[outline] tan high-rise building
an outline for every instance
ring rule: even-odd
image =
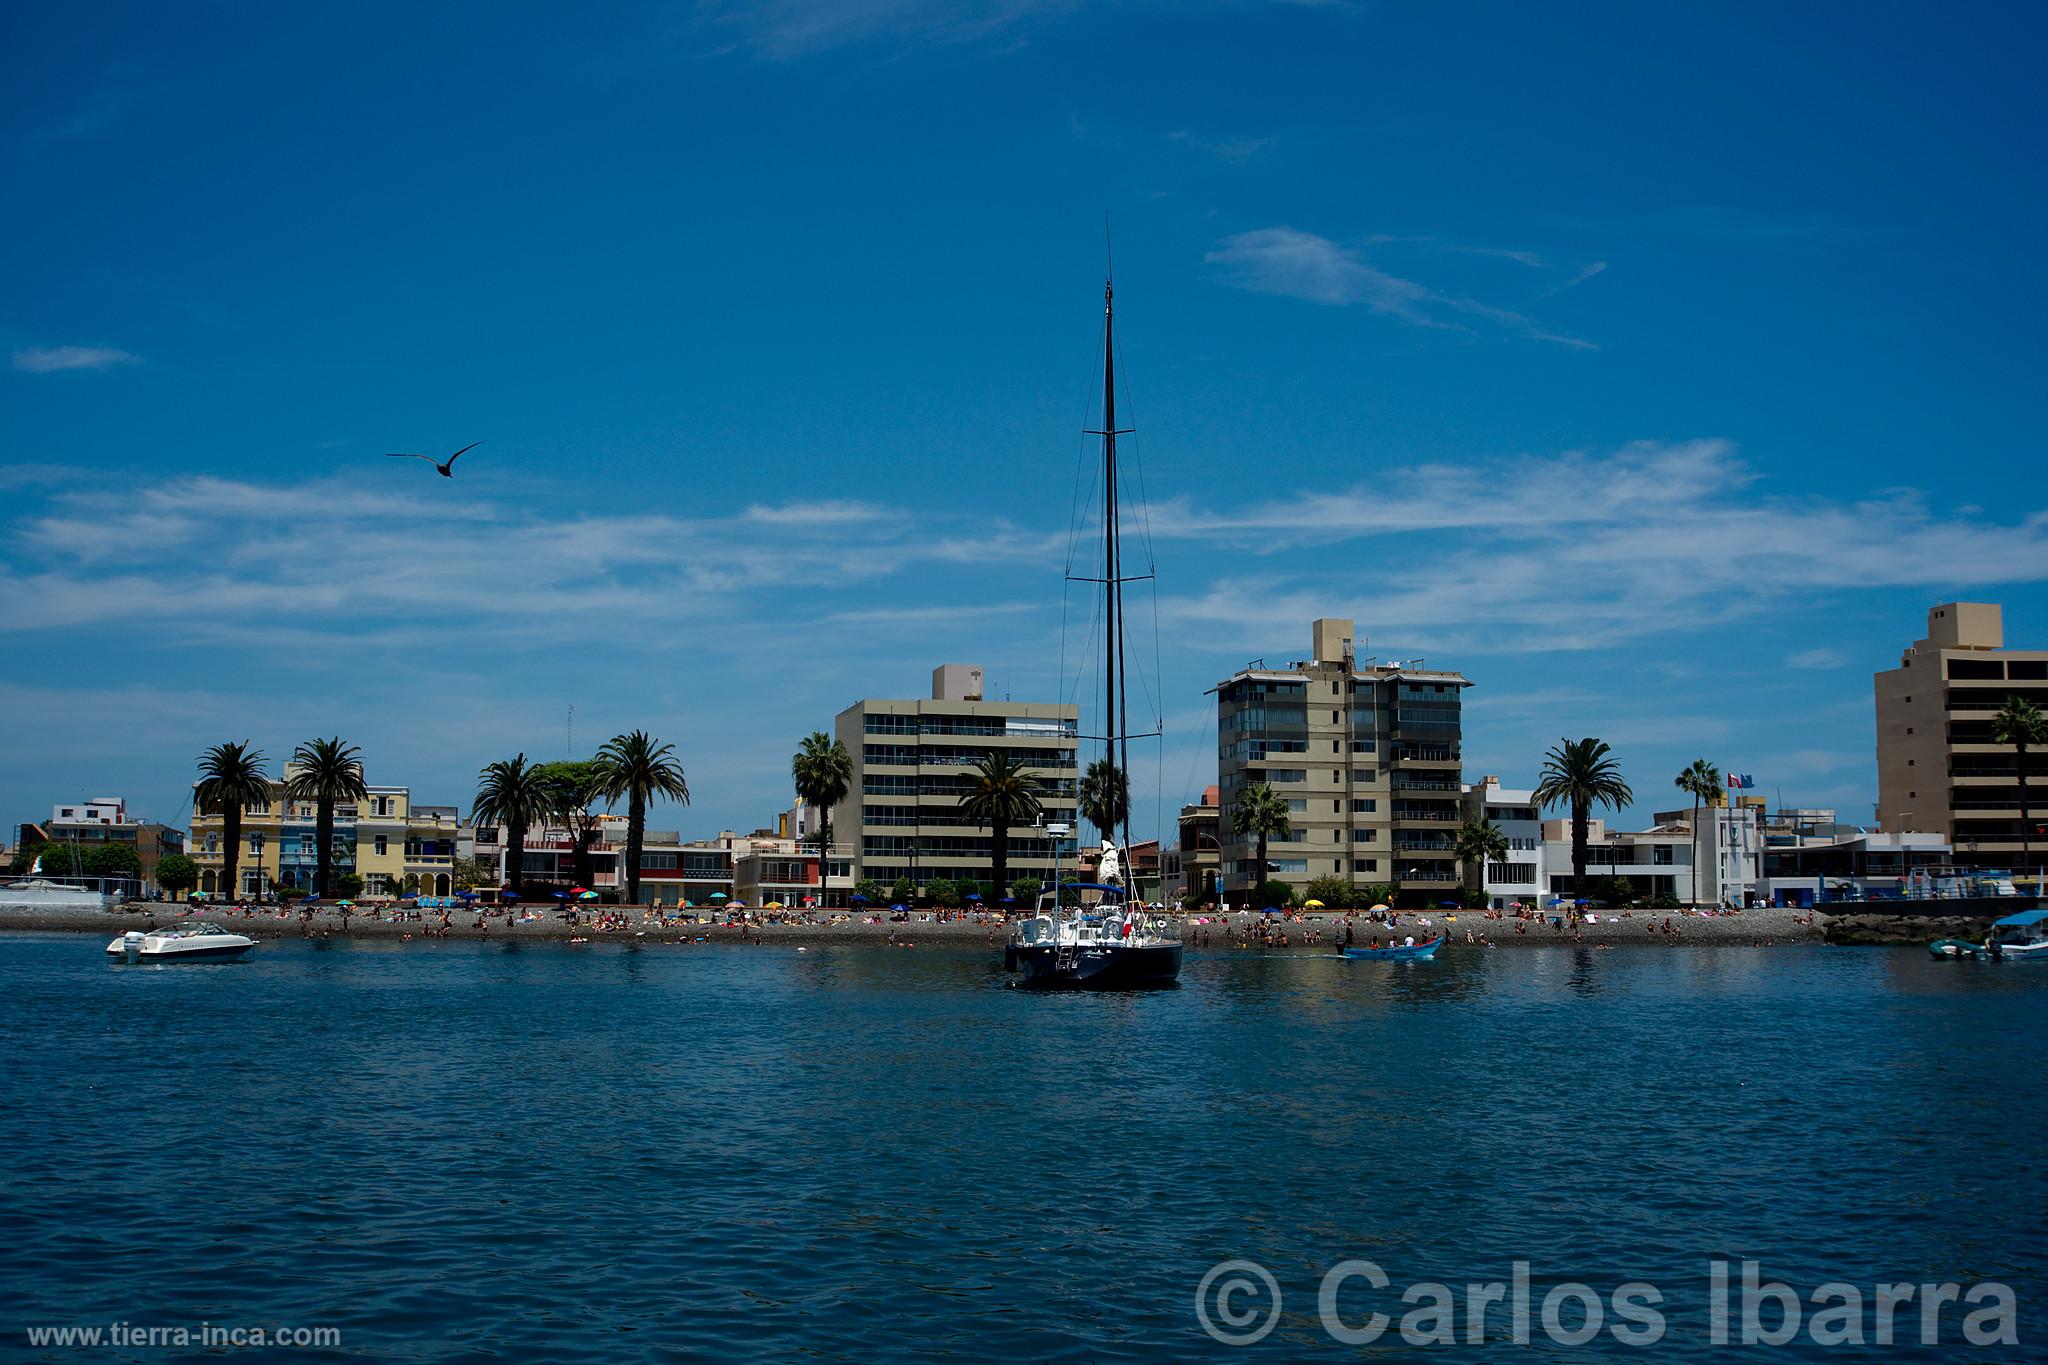
[[[1947,603],[1929,610],[1927,635],[1903,652],[1899,667],[1875,674],[1876,731],[1879,780],[1878,818],[1885,832],[1931,831],[1949,836],[1958,864],[2024,873],[2017,762],[2015,747],[1992,740],[1993,718],[2009,696],[2022,695],[2048,711],[2048,651],[2017,651],[2003,648],[2002,611],[1997,604]],[[2034,787],[2031,818],[2037,829],[2048,822],[2048,782]],[[2048,839],[2036,833],[2031,840],[2031,859],[2048,858]],[[2029,778],[2048,773],[2048,760],[2030,753]]]
[[[907,876],[920,892],[934,879],[992,881],[991,831],[959,813],[975,764],[992,751],[1007,751],[1038,780],[1046,824],[1076,825],[1078,708],[1073,705],[988,699],[984,695],[983,671],[979,666],[943,665],[933,671],[930,700],[862,700],[837,715],[834,732],[852,758],[849,794],[832,812],[834,859],[852,854],[852,876],[889,885]],[[1031,878],[1050,885],[1056,873],[1055,849],[1042,830],[1023,826],[1010,831],[1007,868],[1010,879]],[[1075,857],[1070,834],[1063,853],[1070,875]]]
[[[1249,786],[1265,783],[1288,803],[1290,829],[1283,838],[1269,840],[1270,875],[1299,886],[1309,878],[1335,875],[1359,885],[1390,883],[1414,893],[1455,892],[1461,877],[1452,845],[1461,816],[1461,696],[1469,681],[1459,673],[1425,668],[1423,661],[1360,661],[1355,657],[1353,621],[1326,617],[1313,622],[1313,658],[1270,669],[1260,661],[1217,684],[1222,883],[1237,896],[1264,880],[1256,865],[1256,841],[1236,832],[1236,799]]]

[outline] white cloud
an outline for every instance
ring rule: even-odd
[[[1716,628],[1743,621],[1791,595],[1910,587],[1943,591],[2048,580],[2048,513],[2032,512],[2004,522],[1936,510],[1910,490],[1856,501],[1771,494],[1727,441],[1697,441],[1675,445],[1635,444],[1603,457],[1583,453],[1391,471],[1369,489],[1302,497],[1211,514],[1183,502],[1151,513],[1153,536],[1191,538],[1254,556],[1198,592],[1162,598],[1162,612],[1185,628],[1240,641],[1252,653],[1293,643],[1301,621],[1315,615],[1352,615],[1370,630],[1418,647],[1498,652],[1600,649],[1665,633]],[[1309,540],[1325,550],[1299,569],[1300,556],[1267,553],[1283,531],[1290,550]]]
[[[702,20],[736,36],[741,46],[768,60],[793,60],[830,49],[878,40],[914,45],[970,42],[1002,34],[1032,17],[1074,9],[1074,0],[708,0],[701,8]]]
[[[1787,666],[1795,669],[1814,670],[1840,668],[1850,661],[1841,651],[1827,647],[1817,647],[1793,653],[1786,660]]]
[[[1242,164],[1275,145],[1275,137],[1205,137],[1182,128],[1165,134],[1166,140],[1180,143],[1192,149],[1233,164]]]
[[[11,358],[14,369],[25,372],[40,374],[74,370],[102,370],[141,362],[139,356],[112,347],[61,345],[46,347],[30,347],[14,350]]]
[[[1472,331],[1466,320],[1477,319],[1516,334],[1577,349],[1596,349],[1591,342],[1550,331],[1523,314],[1439,290],[1378,268],[1357,249],[1284,225],[1235,234],[1220,241],[1205,257],[1206,263],[1219,267],[1226,282],[1240,288],[1334,306],[1361,305],[1374,312],[1421,328]]]

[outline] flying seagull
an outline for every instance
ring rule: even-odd
[[[433,464],[441,476],[452,478],[452,467],[456,459],[468,450],[484,442],[478,441],[457,451],[444,462],[436,461],[430,456],[424,454],[408,453],[387,453],[388,458],[414,458],[423,460]]]

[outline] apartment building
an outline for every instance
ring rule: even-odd
[[[369,785],[364,799],[335,805],[330,868],[334,877],[354,873],[363,879],[363,895],[379,896],[406,894],[451,895],[454,863],[463,829],[455,806],[415,805],[408,786]],[[247,806],[243,814],[236,887],[224,885],[223,821],[219,815],[194,811],[190,853],[200,870],[199,890],[210,895],[255,896],[272,893],[279,885],[313,888],[318,864],[317,804],[311,801],[288,801],[284,792],[294,769],[288,764],[284,780],[272,780],[267,800]]]
[[[157,890],[156,871],[161,858],[185,852],[185,831],[157,823],[132,819],[122,797],[105,796],[86,801],[56,804],[48,821],[41,824],[22,824],[16,833],[21,846],[45,843],[89,845],[107,843],[127,845],[135,849],[141,869],[140,880],[143,890]],[[47,873],[58,874],[62,869],[45,867]]]
[[[986,698],[983,669],[973,665],[943,665],[933,671],[930,699],[858,701],[837,715],[834,730],[853,761],[849,794],[833,812],[834,862],[847,858],[851,877],[890,884],[905,876],[921,891],[934,879],[988,883],[993,877],[989,830],[959,813],[960,799],[971,787],[971,769],[992,751],[1008,751],[1039,780],[1046,823],[1075,824],[1078,787],[1078,706]],[[1037,830],[1012,829],[1008,851],[1009,875],[1051,881],[1055,868],[1054,843]],[[1071,868],[1074,854],[1070,841],[1063,852]]]
[[[2036,874],[2028,864],[2048,859],[2048,804],[2037,794],[2024,849],[2020,822],[2018,757],[2015,748],[1992,739],[1993,717],[2009,697],[2022,696],[2048,711],[2048,652],[2005,649],[2000,605],[1956,602],[1930,609],[1926,636],[1902,651],[1899,667],[1874,674],[1879,789],[1878,820],[1885,832],[1933,832],[1946,837],[1958,865],[2012,870],[2031,886]],[[2029,779],[2047,765],[2038,753],[2030,753]]]
[[[1465,788],[1463,818],[1468,822],[1489,821],[1498,827],[1509,845],[1506,858],[1465,869],[1466,886],[1481,895],[1489,908],[1506,909],[1513,905],[1538,905],[1549,887],[1541,812],[1532,790],[1505,788],[1497,776],[1487,775]]]
[[[1214,891],[1220,866],[1220,786],[1210,785],[1204,789],[1200,801],[1182,806],[1178,818],[1178,840],[1161,855],[1162,899],[1168,902],[1197,903],[1201,897]]]
[[[1256,864],[1256,839],[1237,833],[1236,804],[1246,787],[1268,783],[1289,805],[1290,829],[1268,843],[1269,874],[1295,882],[1323,875],[1344,876],[1357,885],[1389,883],[1424,895],[1453,892],[1461,879],[1452,842],[1462,813],[1461,752],[1462,691],[1472,684],[1457,672],[1429,669],[1421,659],[1383,662],[1355,657],[1353,621],[1327,617],[1313,622],[1311,658],[1272,668],[1260,659],[1217,684],[1221,874],[1228,891],[1243,893],[1265,878]]]

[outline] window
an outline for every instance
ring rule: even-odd
[[[1375,781],[1376,769],[1353,769],[1351,773],[1352,781],[1360,783]]]
[[[1330,749],[1333,754],[1341,752],[1340,745],[1340,741],[1334,739],[1330,741]]]
[[[249,835],[249,854],[254,855],[260,855],[264,845],[264,836],[260,832]]]
[[[1287,809],[1291,813],[1299,813],[1306,814],[1308,803],[1306,798],[1286,798]]]
[[[1332,809],[1333,813],[1342,813],[1342,803],[1341,799],[1333,799],[1332,804]]]
[[[1376,798],[1363,798],[1361,799],[1353,799],[1351,803],[1351,809],[1353,813],[1372,813],[1376,811]]]
[[[1364,843],[1376,842],[1377,830],[1369,829],[1353,829],[1352,834],[1353,842]]]
[[[1334,769],[1330,771],[1330,777],[1333,782],[1338,782],[1342,781],[1343,775],[1340,771]]]
[[[641,866],[643,870],[673,870],[677,868],[678,856],[675,852],[649,852],[642,855]]]
[[[1378,859],[1352,859],[1352,868],[1353,872],[1376,872],[1378,868]]]
[[[386,855],[388,851],[388,837],[383,835],[374,836],[374,852],[380,856]]]

